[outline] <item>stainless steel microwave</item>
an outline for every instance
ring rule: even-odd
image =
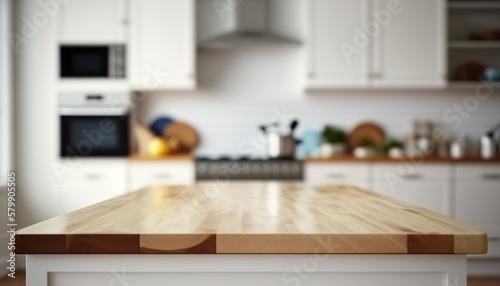
[[[113,78],[118,79],[125,78],[126,66],[125,45],[60,45],[60,78]]]

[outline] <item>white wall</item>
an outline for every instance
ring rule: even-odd
[[[321,129],[325,123],[335,124],[349,130],[362,120],[372,120],[381,124],[389,135],[401,137],[410,132],[413,119],[430,119],[440,123],[450,134],[469,135],[474,139],[500,122],[500,88],[488,99],[480,102],[476,111],[470,113],[470,117],[462,120],[460,127],[454,129],[454,121],[446,122],[443,118],[445,112],[456,104],[463,104],[464,99],[475,95],[474,89],[463,90],[350,90],[313,92],[305,93],[301,91],[300,84],[302,77],[303,52],[300,46],[282,46],[234,50],[213,51],[203,50],[198,53],[198,74],[200,90],[195,92],[165,92],[151,95],[141,104],[140,118],[149,124],[155,117],[163,114],[187,121],[196,127],[202,138],[202,142],[196,153],[204,155],[240,154],[239,145],[251,142],[251,138],[258,138],[259,133],[257,125],[271,121],[275,116],[273,109],[286,110],[301,120],[299,133],[306,129]],[[265,152],[262,145],[258,152]]]
[[[23,227],[51,217],[57,214],[57,184],[52,165],[57,157],[57,134],[58,118],[56,106],[56,93],[55,89],[56,71],[56,65],[55,18],[49,17],[46,25],[38,25],[34,33],[26,33],[25,19],[33,23],[33,17],[43,10],[35,0],[15,1],[15,34],[27,38],[25,42],[20,45],[15,57],[15,71],[14,75],[15,103],[15,163],[17,174],[17,198],[19,202],[17,215],[19,227]]]

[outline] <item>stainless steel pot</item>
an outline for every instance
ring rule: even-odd
[[[294,138],[294,132],[299,123],[296,119],[291,121],[289,127],[289,131],[283,131],[283,128],[279,129],[283,125],[279,123],[275,123],[271,125],[261,125],[260,128],[263,133],[267,136],[267,141],[268,157],[272,159],[293,159],[295,156],[295,146],[301,142]],[[283,134],[287,133],[287,135]]]
[[[272,132],[267,134],[268,156],[273,159],[287,159],[294,158],[295,154],[295,148],[297,141],[292,135],[281,135],[277,133]]]

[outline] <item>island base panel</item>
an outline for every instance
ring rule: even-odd
[[[341,254],[261,255],[183,255],[172,254],[168,255],[27,255],[27,286],[51,286],[124,285],[128,286],[161,285],[178,285],[195,286],[204,285],[215,286],[236,285],[248,286],[263,285],[290,285],[303,286],[360,285],[383,286],[389,285],[426,286],[466,285],[467,261],[466,255],[455,254],[435,255],[403,255],[345,255]]]

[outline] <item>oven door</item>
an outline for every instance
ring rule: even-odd
[[[60,157],[114,157],[127,156],[129,153],[129,124],[130,116],[128,112],[124,112],[119,109],[112,110],[107,108],[97,109],[80,108],[80,109],[69,108],[61,110],[60,123]]]

